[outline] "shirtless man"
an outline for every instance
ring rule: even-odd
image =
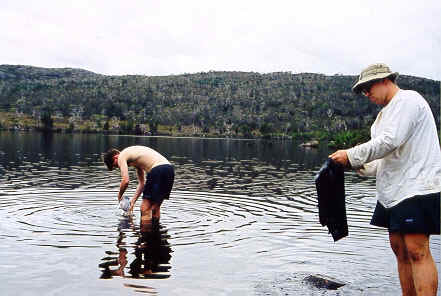
[[[148,147],[142,146],[130,146],[121,151],[114,149],[108,150],[104,155],[103,159],[109,171],[116,167],[120,168],[122,178],[118,195],[118,201],[122,200],[123,195],[129,184],[129,179],[128,166],[135,167],[138,179],[138,185],[135,194],[130,202],[130,206],[129,213],[132,213],[135,204],[139,196],[143,193],[141,208],[141,221],[155,220],[159,223],[160,215],[160,207],[164,199],[168,199],[174,182],[174,171],[173,167],[167,159],[156,151]],[[145,177],[145,172],[148,175]]]

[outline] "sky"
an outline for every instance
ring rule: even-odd
[[[265,73],[287,71],[294,73],[308,72],[326,74],[358,75],[362,69],[373,63],[382,62],[401,74],[441,80],[441,0],[418,1],[414,0],[349,0],[335,1],[295,0],[232,0],[213,1],[207,0],[127,0],[123,1],[63,0],[48,1],[44,0],[1,0],[0,5],[0,64],[15,64],[54,68],[66,67],[83,69],[106,75],[138,74],[151,76],[216,71],[240,71]]]

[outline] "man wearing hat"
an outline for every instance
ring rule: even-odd
[[[384,64],[373,64],[362,71],[352,90],[369,98],[375,104],[383,106],[371,128],[371,140],[346,150],[338,150],[329,156],[334,161],[357,170],[359,174],[367,176],[376,176],[377,204],[371,221],[371,225],[388,228],[391,247],[397,258],[399,276],[403,295],[436,295],[438,283],[436,266],[430,252],[429,241],[430,234],[440,234],[441,153],[435,121],[429,105],[421,95],[413,90],[401,90],[395,82],[399,73],[393,72]]]

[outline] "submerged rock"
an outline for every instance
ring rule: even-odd
[[[305,295],[337,296],[342,295],[348,291],[343,289],[352,289],[347,285],[340,281],[327,276],[302,272],[297,272],[293,273],[281,273],[275,274],[273,278],[261,278],[257,280],[254,291],[254,295],[259,296],[266,296]],[[360,295],[359,290],[354,291],[354,294],[348,295]],[[341,286],[345,286],[340,291]]]
[[[303,281],[317,288],[324,289],[335,290],[345,285],[345,283],[338,280],[330,277],[317,274],[318,275],[310,275],[305,277]]]

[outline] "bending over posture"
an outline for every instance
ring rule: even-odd
[[[115,149],[111,149],[104,154],[104,162],[109,170],[113,170],[113,168],[118,167],[121,173],[121,178],[120,189],[118,195],[118,201],[121,201],[123,195],[129,184],[129,178],[128,167],[135,167],[138,179],[138,185],[135,194],[130,202],[130,206],[129,213],[132,213],[135,204],[139,196],[143,193],[141,208],[141,221],[150,220],[154,219],[159,222],[160,216],[160,208],[164,199],[168,199],[174,182],[174,168],[166,158],[156,151],[148,147],[142,146],[130,146],[121,151]]]

